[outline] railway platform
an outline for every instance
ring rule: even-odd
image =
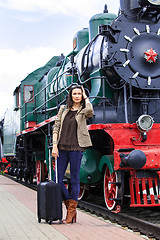
[[[90,215],[82,211],[78,210],[78,219],[77,223],[71,224],[58,224],[58,222],[55,222],[51,225],[44,222],[38,223],[37,218],[37,195],[36,191],[30,189],[16,182],[9,179],[2,175],[0,175],[0,240],[49,240],[65,240],[69,239],[70,240],[108,240],[126,240],[137,240],[144,239],[144,237],[117,226],[104,220]],[[63,213],[65,216],[65,208],[63,205]]]

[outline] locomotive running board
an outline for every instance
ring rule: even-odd
[[[145,178],[147,177],[141,178],[139,178],[132,176],[131,177],[129,180],[130,190],[131,202],[130,207],[151,207],[160,206],[160,198],[158,186],[158,181],[157,177],[151,177]]]

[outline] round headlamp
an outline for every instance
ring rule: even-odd
[[[140,5],[140,6],[153,5],[158,5],[156,6],[160,5],[160,0],[138,0],[138,1]]]
[[[160,0],[148,0],[148,2],[154,5],[160,5]]]
[[[154,120],[153,119],[150,115],[141,115],[136,122],[138,129],[143,132],[147,132],[152,128]]]

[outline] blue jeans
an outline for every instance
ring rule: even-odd
[[[78,200],[78,197],[80,189],[80,185],[79,176],[81,161],[83,154],[83,152],[79,151],[71,151],[59,150],[59,156],[57,159],[58,180],[58,183],[60,183],[62,188],[62,194],[63,200],[72,199],[76,201]],[[69,161],[70,163],[70,171],[71,189],[71,196],[69,193],[63,182],[64,175],[67,168]]]

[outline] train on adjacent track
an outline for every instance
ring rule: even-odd
[[[120,211],[124,201],[125,196],[129,196],[131,207],[149,207],[160,206],[160,0],[120,0],[120,9],[118,15],[108,13],[106,5],[104,12],[93,16],[89,22],[89,28],[78,31],[73,40],[73,51],[66,56],[54,56],[44,67],[40,68],[28,75],[14,91],[15,107],[7,111],[1,125],[1,156],[11,166],[5,171],[31,182],[35,176],[38,182],[48,179],[48,173],[53,179],[54,171],[54,159],[50,169],[48,161],[51,157],[52,139],[52,130],[60,104],[65,104],[69,88],[74,84],[79,84],[83,85],[94,107],[94,116],[87,123],[93,146],[84,151],[80,171],[81,197],[91,189],[95,189],[102,185],[106,207],[110,210]],[[66,171],[66,178],[69,179],[69,171]]]

